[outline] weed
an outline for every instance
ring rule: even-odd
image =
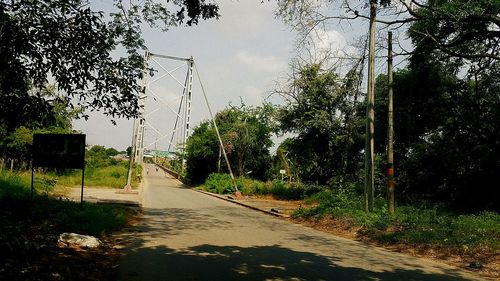
[[[377,207],[376,212],[368,213],[364,211],[364,200],[352,190],[346,189],[334,189],[332,190],[324,190],[309,197],[306,201],[317,203],[315,207],[309,208],[300,208],[294,212],[294,217],[319,217],[327,215],[343,219],[354,226],[361,226],[361,233],[377,240],[390,243],[420,243],[437,245],[460,249],[478,247],[488,247],[497,251],[500,249],[500,214],[489,212],[467,215],[460,215],[452,213],[441,204],[432,204],[425,202],[411,206],[398,206],[395,216],[390,216],[386,208],[383,198],[376,198]]]
[[[35,194],[34,201],[29,200],[30,194],[29,181],[18,175],[7,172],[0,173],[0,212],[6,211],[10,214],[14,214],[19,221],[47,221],[57,232],[75,232],[83,234],[98,235],[120,229],[126,224],[127,218],[132,212],[129,208],[119,206],[94,204],[86,203],[82,204],[68,201],[57,200],[49,197],[42,197]],[[53,186],[53,180],[49,178],[41,178],[45,185]],[[43,185],[39,188],[46,189],[47,187]]]

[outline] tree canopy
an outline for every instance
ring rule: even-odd
[[[185,23],[189,25],[196,24],[202,19],[218,17],[218,6],[201,0],[189,1],[174,1],[162,4],[151,0],[143,1],[114,1],[115,11],[108,15],[101,11],[95,11],[89,1],[82,0],[30,1],[21,1],[1,0],[0,5],[0,94],[2,98],[1,106],[8,110],[0,112],[0,119],[11,128],[18,126],[22,120],[40,118],[39,114],[50,110],[51,104],[42,97],[37,89],[42,89],[49,81],[54,80],[61,97],[71,106],[78,105],[91,110],[101,110],[112,117],[133,117],[137,112],[137,93],[141,90],[139,82],[143,74],[143,63],[142,50],[146,48],[141,37],[141,24],[146,23],[151,26],[166,29],[173,25]],[[125,52],[120,56],[112,53],[118,50]],[[170,11],[176,7],[178,11]]]
[[[300,166],[299,177],[305,181],[325,184],[338,175],[349,174],[356,170],[360,155],[359,151],[362,140],[359,129],[362,125],[359,94],[357,88],[357,76],[353,71],[343,79],[332,70],[323,70],[319,64],[310,64],[300,69],[288,89],[281,93],[287,98],[287,104],[278,111],[278,118],[282,132],[293,133],[297,135],[287,142],[285,149],[289,152],[289,156],[296,165]]]
[[[269,105],[265,105],[255,108],[242,105],[240,108],[236,107],[231,107],[216,114],[215,118],[225,150],[228,156],[231,167],[237,176],[247,175],[254,178],[261,179],[266,178],[271,163],[271,159],[269,150],[272,144],[271,137],[272,125],[271,121],[272,113],[272,107]],[[215,130],[211,122],[205,121],[193,129],[193,134],[189,137],[186,148],[187,170],[187,177],[194,183],[200,183],[204,181],[210,173],[218,172],[218,168],[221,167],[219,172],[225,171],[227,167],[220,153],[219,144]]]
[[[497,63],[484,74],[476,78],[460,78],[448,72],[446,67],[434,64],[429,65],[425,68],[408,68],[396,72],[394,77],[395,129],[395,156],[397,170],[396,174],[400,195],[407,199],[417,197],[451,203],[455,208],[475,210],[500,208],[495,200],[498,196],[495,171],[500,170],[499,121],[500,117],[499,73],[499,64]],[[380,116],[386,115],[386,76],[380,75],[377,82],[378,95],[376,113]],[[379,153],[384,151],[386,120],[381,119],[378,123],[376,141]]]
[[[278,2],[277,14],[287,23],[301,33],[304,38],[318,27],[336,21],[368,20],[368,2],[377,4],[378,8],[376,21],[383,27],[388,27],[401,30],[400,34],[408,33],[416,50],[401,50],[401,54],[408,54],[434,55],[438,59],[454,60],[464,63],[474,62],[483,65],[488,65],[493,61],[500,60],[500,15],[500,1],[482,0],[473,1],[465,0],[382,0],[356,1],[350,0],[326,1],[309,1],[286,0]],[[301,44],[306,40],[300,40]]]

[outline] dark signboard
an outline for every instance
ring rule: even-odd
[[[40,167],[65,168],[84,169],[85,147],[85,134],[34,134],[33,141],[33,167]]]

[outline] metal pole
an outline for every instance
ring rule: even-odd
[[[190,125],[191,103],[192,93],[193,71],[193,67],[194,61],[192,57],[191,57],[189,62],[189,66],[188,70],[189,76],[187,92],[186,104],[185,117],[184,116],[185,124],[185,132],[183,141],[182,160],[182,169],[181,167],[182,172],[184,172],[186,167],[185,151],[185,147],[189,136]]]
[[[179,105],[174,126],[167,151],[169,151],[170,153],[171,146],[173,142],[174,138],[175,131],[176,131],[179,118],[186,93],[188,87],[188,83],[190,74],[189,67],[188,69],[185,80],[183,91]]]
[[[32,169],[31,178],[31,185],[30,200],[33,200],[34,192],[34,168],[32,164],[31,171]]]
[[[393,128],[393,65],[392,42],[392,32],[389,31],[388,36],[388,120],[387,143],[387,185],[388,189],[387,191],[388,209],[390,214],[394,216],[395,210],[395,194],[394,171],[393,146],[394,131]]]
[[[129,168],[127,176],[127,181],[125,187],[125,189],[127,189],[131,188],[131,180],[132,176],[133,164],[135,159],[136,147],[136,119],[134,118],[133,124],[132,137],[131,152],[129,156]]]
[[[221,171],[221,163],[222,153],[222,149],[223,148],[219,147],[219,155],[218,160],[218,164],[217,168],[218,166],[217,172],[220,173]]]
[[[365,207],[367,212],[372,212],[374,208],[374,119],[375,79],[375,36],[376,26],[375,19],[376,21],[377,0],[370,0],[370,13],[369,36],[369,50],[368,73],[368,86],[366,118],[366,131],[365,154]]]
[[[145,54],[145,58],[143,74],[143,82],[142,95],[139,95],[138,101],[139,111],[138,122],[137,126],[136,145],[135,162],[142,165],[144,150],[143,142],[144,138],[145,118],[145,101],[147,97],[147,91],[148,77],[149,75],[147,70],[149,63],[150,53],[146,50]]]
[[[82,181],[81,192],[81,203],[80,201],[81,205],[83,203],[84,187],[84,176],[85,166],[83,166],[82,171],[82,178],[81,183]]]

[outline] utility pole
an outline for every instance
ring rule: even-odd
[[[388,207],[390,215],[394,215],[395,211],[395,195],[394,170],[393,147],[393,140],[394,136],[393,125],[393,65],[392,42],[392,33],[393,32],[389,31],[388,36],[388,117],[387,140],[387,195]]]
[[[374,119],[375,79],[375,34],[376,28],[375,19],[376,21],[377,0],[370,0],[370,10],[369,33],[369,50],[368,73],[368,79],[366,121],[366,131],[365,154],[365,208],[367,212],[372,212],[374,208]]]

